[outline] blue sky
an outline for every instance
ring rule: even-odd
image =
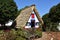
[[[23,9],[25,6],[29,6],[33,4],[37,5],[36,6],[36,10],[37,9],[41,17],[45,14],[48,13],[51,7],[58,4],[59,2],[60,4],[60,0],[14,0],[16,3],[19,11],[22,7]]]

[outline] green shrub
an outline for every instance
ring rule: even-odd
[[[12,29],[8,32],[4,32],[3,30],[0,30],[0,39],[3,40],[25,40],[29,38],[30,36],[35,35],[39,36],[40,38],[42,36],[42,32],[39,30],[34,30],[34,33],[32,29],[33,34],[29,31],[22,29],[14,30],[16,29]]]
[[[39,37],[42,37],[42,31],[38,30],[35,30],[35,34]]]
[[[20,36],[21,37],[18,37],[14,40],[26,40],[26,39]]]

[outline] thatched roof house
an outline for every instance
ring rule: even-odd
[[[16,28],[24,27],[26,24],[26,23],[28,20],[32,12],[33,11],[34,11],[37,17],[41,24],[42,26],[43,22],[43,21],[38,12],[36,9],[35,5],[33,5],[29,6],[29,7],[24,9],[24,10],[21,11],[20,15],[17,15],[19,16],[15,19],[16,21]]]

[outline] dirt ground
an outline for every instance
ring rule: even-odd
[[[37,39],[34,40],[60,40],[60,32],[42,32],[42,37]]]

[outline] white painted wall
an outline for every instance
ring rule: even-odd
[[[60,22],[59,25],[57,27],[60,32]]]
[[[9,22],[4,25],[6,26],[11,26],[13,22],[11,19],[10,21],[7,21]]]

